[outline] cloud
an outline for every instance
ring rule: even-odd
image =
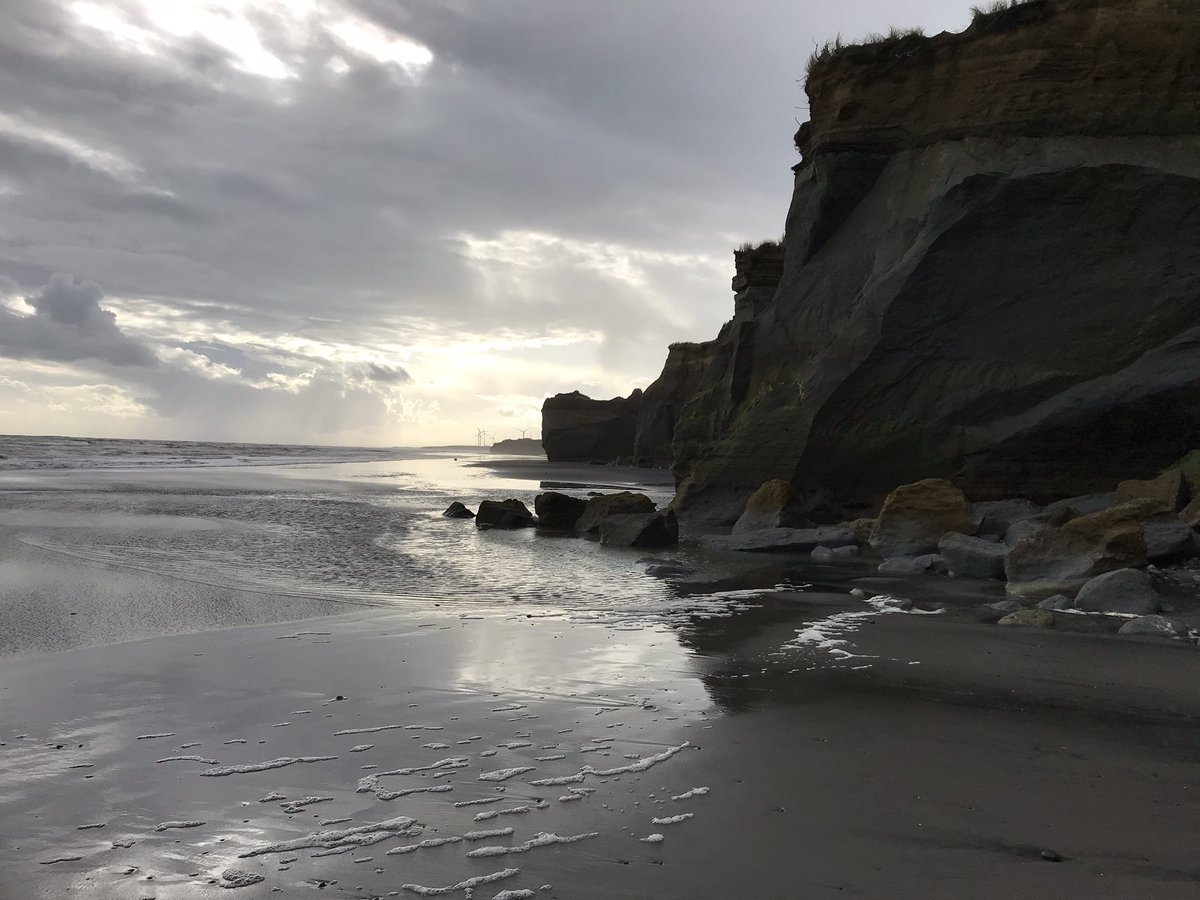
[[[742,241],[779,236],[791,189],[795,119],[805,117],[799,79],[812,40],[864,34],[892,23],[961,26],[969,15],[963,0],[855,0],[824,5],[775,0],[663,0],[609,4],[585,0],[293,0],[277,4],[245,0],[4,0],[0,43],[0,275],[18,284],[14,294],[37,297],[53,272],[69,272],[106,292],[75,296],[80,320],[66,322],[32,306],[0,310],[0,355],[44,364],[21,377],[32,388],[68,381],[118,386],[145,415],[112,417],[119,432],[227,437],[236,427],[285,438],[417,443],[468,440],[492,416],[524,429],[541,396],[577,387],[610,397],[654,378],[672,341],[708,339],[731,314],[731,248]],[[36,407],[23,408],[22,428],[38,430]]]
[[[75,282],[68,274],[56,273],[44,287],[25,301],[32,310],[31,314],[23,315],[10,309],[0,308],[0,354],[14,358],[59,361],[97,360],[117,366],[155,367],[159,361],[150,349],[122,333],[113,313],[100,307],[102,293],[99,287],[89,281]]]

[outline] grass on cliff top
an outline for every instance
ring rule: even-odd
[[[767,249],[779,249],[782,245],[782,239],[777,240],[771,239],[762,241],[756,244],[751,242],[745,242],[741,244],[735,249],[735,253],[744,253]]]
[[[984,7],[972,6],[972,29],[987,33],[996,33],[1013,29],[1037,20],[1050,12],[1052,4],[1049,0],[997,0]]]
[[[845,57],[861,63],[873,63],[890,57],[899,59],[912,54],[925,34],[922,28],[901,29],[893,26],[886,34],[878,33],[870,35],[860,43],[845,43],[840,35],[815,49],[807,62],[807,73],[810,77],[815,71],[833,60]],[[1043,18],[1053,10],[1056,0],[996,0],[988,5],[972,7],[972,22],[968,31],[975,33],[997,33],[1020,27]]]
[[[864,55],[871,54],[881,57],[891,52],[902,51],[905,46],[917,39],[924,37],[924,30],[920,28],[901,29],[894,26],[885,34],[875,32],[858,44],[846,44],[840,34],[834,39],[815,49],[808,59],[807,72],[810,76],[815,69],[848,51],[860,52]]]

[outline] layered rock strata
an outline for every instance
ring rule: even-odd
[[[786,479],[802,491],[827,490],[848,505],[875,506],[893,485],[931,477],[950,478],[974,499],[1026,496],[1039,502],[1108,488],[1119,479],[1148,476],[1200,443],[1200,55],[1200,5],[1179,0],[1036,0],[998,16],[983,16],[963,34],[897,40],[833,53],[815,63],[807,84],[812,120],[797,138],[803,152],[786,227],[780,284],[769,301],[746,304],[722,331],[699,390],[683,411],[672,438],[681,517],[688,526],[733,522],[750,493],[770,478]]]

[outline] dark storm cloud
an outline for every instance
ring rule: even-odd
[[[43,289],[25,300],[33,309],[32,315],[21,315],[0,307],[0,354],[11,358],[57,361],[99,360],[117,366],[155,367],[157,359],[151,350],[120,332],[113,314],[100,306],[102,291],[91,282],[75,283],[68,274],[54,274]]]
[[[253,29],[288,77],[264,77],[216,30],[157,29],[154,19],[197,4],[104,0],[90,4],[147,38],[114,38],[78,18],[85,5],[41,0],[6,0],[0,7],[0,270],[29,294],[60,270],[101,285],[117,312],[138,319],[131,336],[161,349],[182,348],[251,380],[315,370],[323,399],[356,378],[380,385],[422,380],[408,361],[384,377],[358,366],[328,367],[316,349],[268,350],[280,334],[339,347],[427,346],[509,333],[537,338],[570,330],[597,335],[595,354],[617,381],[654,375],[669,341],[710,337],[732,310],[728,286],[732,244],[779,235],[790,192],[791,134],[804,113],[800,79],[813,39],[909,24],[940,26],[959,0],[852,0],[838,5],[785,2],[530,0],[349,0],[314,5],[305,21],[287,19],[294,4],[226,4]],[[189,371],[160,403],[197,403],[218,412],[246,392]],[[430,64],[391,61],[335,27],[347,17],[386,40],[411,40],[433,54]],[[514,370],[509,375],[533,394],[559,389]],[[115,362],[119,346],[101,343],[93,356]],[[226,392],[215,405],[199,399],[205,391]]]

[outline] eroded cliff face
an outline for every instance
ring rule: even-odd
[[[677,422],[686,403],[697,393],[716,351],[717,341],[700,343],[678,343],[670,346],[667,359],[661,374],[643,393],[635,438],[633,456],[636,465],[648,467],[670,467],[673,463],[672,443]]]
[[[1200,4],[1171,0],[1037,0],[992,27],[841,52],[815,68],[808,84],[813,122],[799,135],[803,151],[784,239],[786,258],[777,292],[755,315],[724,327],[703,385],[682,415],[674,440],[679,509],[687,525],[733,521],[749,493],[770,478],[786,478],[803,491],[831,494],[848,507],[873,505],[895,485],[932,476],[952,478],[976,500],[1018,495],[1042,500],[1110,487],[1118,479],[1152,474],[1200,442]]]

